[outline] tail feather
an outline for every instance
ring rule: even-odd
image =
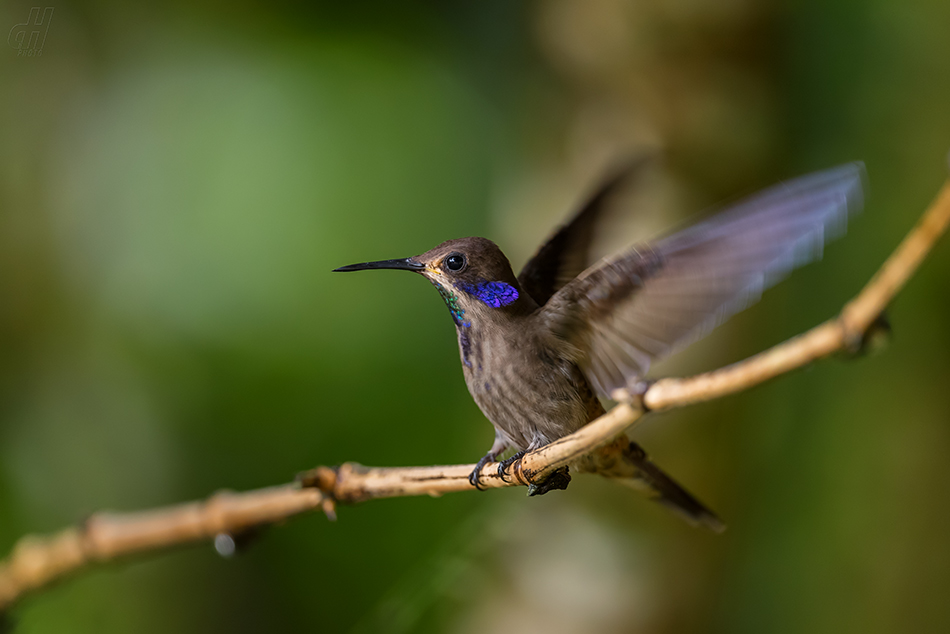
[[[704,526],[718,533],[724,531],[726,526],[716,514],[686,490],[662,470],[652,461],[640,445],[631,442],[625,454],[639,472],[635,478],[619,478],[619,482],[639,488],[646,488],[653,499],[679,515],[690,524]]]
[[[703,526],[718,533],[724,531],[726,526],[718,516],[656,465],[641,446],[622,436],[614,442],[587,456],[586,460],[575,465],[580,471],[594,472],[645,493],[653,499],[666,507],[694,526]]]

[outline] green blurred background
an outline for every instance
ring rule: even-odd
[[[698,371],[739,359],[832,316],[864,283],[917,218],[946,176],[950,133],[950,6],[945,0],[636,1],[264,3],[183,2],[152,6],[106,1],[57,5],[41,56],[23,58],[0,46],[0,546],[5,553],[23,533],[55,530],[101,508],[132,510],[289,481],[302,468],[351,460],[377,466],[472,462],[487,449],[493,435],[462,383],[452,323],[430,285],[403,274],[330,275],[330,269],[350,262],[415,255],[448,238],[484,234],[502,245],[517,268],[619,155],[646,148],[663,156],[627,211],[623,242],[647,237],[708,206],[788,177],[855,159],[866,161],[871,189],[866,210],[820,264],[808,266],[658,374]],[[826,361],[746,393],[649,419],[634,432],[660,463],[721,514],[731,527],[723,536],[696,530],[627,490],[593,478],[576,478],[569,491],[526,500],[523,489],[375,502],[342,510],[336,524],[315,513],[266,531],[243,554],[225,561],[205,545],[97,569],[25,601],[12,614],[22,632],[480,632],[503,628],[521,632],[950,632],[950,244],[943,243],[892,306],[892,344],[878,356]],[[27,20],[29,1],[0,5],[0,33]]]

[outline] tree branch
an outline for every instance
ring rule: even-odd
[[[391,468],[367,468],[353,462],[336,468],[320,467],[302,474],[295,483],[240,493],[220,492],[203,501],[132,513],[96,513],[83,524],[48,536],[26,536],[20,539],[7,559],[0,563],[0,612],[8,609],[23,597],[94,564],[215,538],[219,534],[237,535],[256,528],[274,524],[305,512],[321,509],[333,520],[335,503],[353,503],[376,498],[440,494],[473,489],[467,478],[474,465]],[[499,478],[496,464],[488,464],[481,473],[484,486],[494,488],[531,484],[542,480],[561,467],[574,463],[622,477],[628,468],[616,439],[649,411],[679,407],[739,392],[840,350],[856,349],[868,330],[915,271],[950,223],[950,180],[913,229],[856,298],[847,304],[838,317],[754,356],[721,369],[686,378],[664,378],[652,384],[641,394],[615,393],[619,405],[576,432],[528,454],[516,464],[510,481]]]

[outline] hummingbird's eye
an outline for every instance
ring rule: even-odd
[[[451,253],[445,260],[445,265],[447,269],[454,272],[458,272],[465,266],[466,262],[465,256],[460,253]]]

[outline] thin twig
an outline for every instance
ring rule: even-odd
[[[376,498],[439,494],[473,489],[467,477],[474,465],[391,468],[369,468],[350,462],[336,468],[319,467],[301,475],[295,483],[241,493],[220,492],[206,500],[135,513],[96,513],[80,527],[69,528],[50,536],[27,536],[20,539],[7,559],[0,563],[0,613],[25,596],[94,564],[214,538],[221,533],[235,534],[280,522],[298,514],[320,509],[333,518],[335,502],[353,503]],[[482,472],[484,486],[491,488],[522,485],[541,481],[563,466],[592,460],[600,466],[616,460],[618,443],[613,442],[648,411],[679,407],[741,391],[841,350],[853,349],[914,272],[950,223],[950,182],[947,183],[910,233],[856,298],[846,305],[839,316],[781,344],[733,365],[687,378],[665,378],[649,386],[642,395],[618,394],[619,405],[578,431],[524,456],[508,481],[499,478],[496,464],[488,464]]]
[[[252,528],[276,523],[298,514],[326,507],[328,499],[319,489],[301,488],[297,483],[239,493],[220,492],[203,501],[193,502],[134,513],[118,513],[102,512],[92,515],[82,526],[68,528],[50,536],[25,536],[18,541],[8,559],[0,565],[0,613],[25,594],[42,588],[65,576],[96,563],[106,562],[128,555],[143,553],[210,539],[221,533],[237,534]]]

